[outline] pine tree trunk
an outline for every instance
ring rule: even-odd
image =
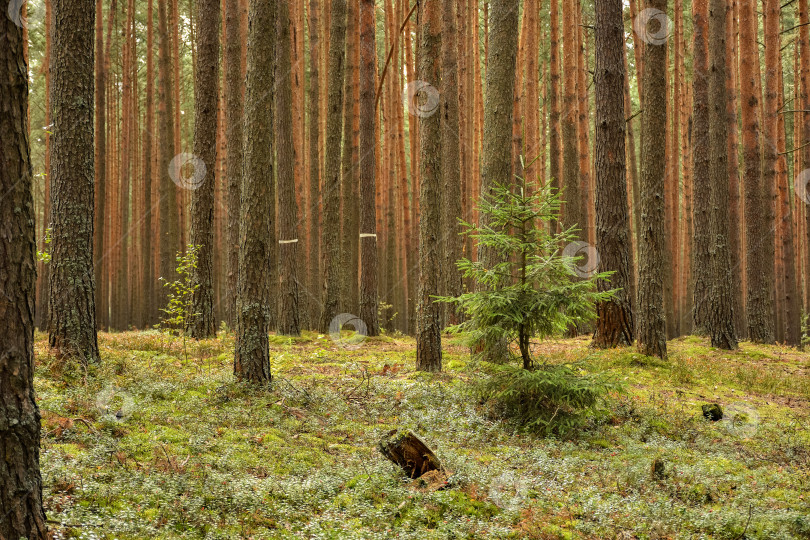
[[[312,326],[319,314],[320,308],[320,235],[321,161],[322,151],[320,103],[321,99],[320,83],[321,65],[320,51],[321,47],[321,37],[320,0],[309,0],[309,65],[310,69],[309,96],[309,188],[310,209],[308,213],[309,239],[309,271],[308,290],[310,310],[309,317]]]
[[[240,220],[244,233],[240,235],[237,311],[237,334],[234,363],[234,373],[237,379],[264,385],[271,380],[268,333],[270,325],[270,312],[275,306],[270,304],[269,283],[273,275],[270,269],[275,262],[271,260],[275,238],[271,231],[276,224],[267,218],[274,203],[272,183],[273,176],[272,125],[270,115],[265,113],[274,107],[272,94],[266,90],[274,85],[273,61],[276,30],[273,22],[276,5],[274,0],[250,0],[249,16],[250,20],[247,53],[247,67],[244,118],[243,180],[240,207]]]
[[[227,147],[226,176],[227,194],[227,278],[226,311],[228,323],[233,326],[236,318],[235,303],[238,280],[240,199],[241,193],[243,137],[243,81],[242,60],[243,52],[241,36],[241,10],[239,4],[240,0],[223,0],[225,13],[224,30],[224,62],[227,67],[224,76],[225,122]]]
[[[154,299],[154,266],[152,237],[154,208],[152,202],[153,174],[152,166],[154,119],[154,63],[153,59],[154,45],[153,14],[153,0],[148,0],[147,15],[147,44],[146,53],[147,57],[146,86],[146,110],[145,129],[143,135],[143,186],[144,212],[141,230],[142,237],[141,248],[141,264],[143,268],[142,280],[143,310],[142,327],[145,328],[154,323],[155,310]]]
[[[85,362],[99,362],[99,355],[96,331],[93,243],[94,155],[93,126],[94,83],[93,78],[94,55],[93,38],[95,7],[92,0],[55,0],[53,10],[53,54],[51,58],[52,84],[53,154],[50,173],[52,180],[52,226],[49,327],[50,343],[58,358],[75,358]]]
[[[643,72],[644,108],[642,121],[641,192],[641,213],[644,218],[639,236],[638,331],[639,350],[644,354],[663,358],[667,357],[666,325],[664,306],[664,281],[666,260],[665,217],[664,193],[665,188],[667,103],[666,89],[667,44],[655,40],[644,44]],[[647,0],[647,7],[666,13],[667,0]]]
[[[459,88],[457,75],[458,47],[455,0],[442,0],[442,13],[443,25],[441,43],[442,54],[441,119],[441,129],[442,205],[444,213],[443,232],[445,243],[445,260],[443,264],[445,281],[444,293],[448,296],[459,296],[463,291],[462,276],[455,263],[463,257],[462,228],[457,221],[462,217],[459,121]],[[451,325],[459,322],[458,315],[449,303],[446,320]]]
[[[549,44],[549,58],[550,68],[548,105],[549,109],[549,133],[548,137],[549,171],[550,180],[557,191],[562,190],[562,174],[560,120],[560,34],[560,3],[556,0],[550,0],[550,24],[551,28]],[[557,222],[553,220],[550,224],[552,234],[557,231]]]
[[[195,178],[202,182],[192,193],[192,209],[191,244],[198,247],[198,258],[193,277],[196,288],[193,295],[193,316],[190,322],[190,335],[196,339],[205,339],[216,336],[216,323],[214,319],[213,263],[214,239],[213,233],[215,180],[214,176],[217,153],[216,139],[219,92],[219,49],[220,7],[219,0],[198,0],[197,58],[195,76],[195,112],[194,155],[203,163],[194,164],[205,170],[204,178],[199,178],[204,171],[194,169]]]
[[[104,279],[104,270],[106,266],[104,254],[105,219],[106,211],[105,207],[106,199],[106,129],[106,64],[104,57],[103,6],[102,0],[96,0],[96,20],[95,33],[97,54],[101,57],[95,66],[95,134],[95,160],[94,183],[94,252],[97,259],[94,266],[94,278],[97,289],[95,300],[95,309],[97,317],[97,324],[104,329],[109,326],[105,311],[106,304],[103,292],[105,288]],[[115,2],[111,2],[110,19],[112,21],[115,6]]]
[[[175,178],[181,179],[180,174],[172,165],[172,161],[175,157],[174,130],[174,119],[172,97],[171,43],[169,39],[167,2],[158,1],[158,33],[159,37],[158,58],[158,107],[157,116],[159,124],[158,150],[159,204],[159,273],[164,283],[174,281],[176,252],[178,245],[178,223],[175,210],[177,203]],[[168,302],[167,287],[159,286],[158,308],[164,308]]]
[[[34,205],[32,194],[33,177],[30,158],[28,112],[28,66],[23,53],[24,42],[23,29],[8,16],[0,20],[0,118],[0,194],[0,296],[0,307],[3,323],[0,327],[0,382],[0,508],[0,538],[44,540],[48,535],[42,503],[42,482],[39,463],[40,416],[33,388],[34,366],[34,300],[36,279]],[[64,67],[65,45],[65,22],[70,20],[82,38],[83,47],[76,52],[92,52],[93,6],[67,6],[58,0],[54,4],[55,23],[60,32],[54,36],[54,56],[62,60],[53,66]],[[87,105],[92,105],[92,54],[89,63],[83,65],[83,96],[88,99]],[[55,99],[56,104],[64,104],[65,77],[61,71],[56,71]],[[54,143],[59,145],[61,152],[54,157],[64,160],[64,143],[55,131]],[[76,19],[66,19],[77,8],[87,10]],[[92,128],[92,116],[83,118],[86,127]],[[92,183],[88,182],[85,188],[92,196]],[[86,149],[92,154],[92,139]],[[80,136],[93,135],[89,129]]]
[[[376,120],[378,116],[375,110],[376,47],[375,10],[374,0],[362,0],[360,6],[360,27],[361,39],[360,56],[360,154],[359,158],[360,202],[360,318],[366,325],[368,336],[379,336],[378,306],[377,236],[375,196],[376,192]]]
[[[576,227],[579,231],[578,238],[587,239],[587,225],[580,185],[582,173],[579,156],[578,122],[577,35],[575,28],[575,0],[563,0],[562,8],[563,42],[564,86],[561,117],[563,156],[562,168],[563,200],[565,201],[562,216],[563,228]]]
[[[805,111],[796,118],[797,122],[801,117],[802,137],[802,147],[801,154],[802,172],[810,168],[810,146],[806,146],[810,138],[810,111],[810,94],[810,26],[810,16],[807,2],[799,2],[799,40],[801,95],[801,109]],[[798,175],[794,177],[800,181],[804,180],[806,183],[803,190],[804,196],[797,199],[797,205],[803,206],[805,217],[803,238],[804,248],[803,259],[805,281],[804,296],[804,313],[810,313],[810,271],[810,185],[807,174]],[[800,269],[802,265],[800,260]]]
[[[331,18],[328,71],[328,106],[325,157],[325,170],[323,192],[323,216],[321,252],[321,266],[323,291],[322,298],[323,303],[318,328],[323,333],[328,333],[331,322],[339,313],[341,260],[339,235],[340,227],[340,199],[341,147],[344,91],[343,87],[344,77],[347,12],[346,0],[336,0],[331,3],[330,18]]]
[[[726,0],[710,0],[709,33],[709,137],[710,156],[709,179],[711,190],[710,240],[712,245],[710,261],[712,283],[710,291],[707,327],[713,346],[728,350],[737,349],[737,341],[734,324],[732,288],[739,285],[731,283],[731,261],[728,242],[729,213],[727,136],[725,71],[726,67]]]
[[[693,4],[694,31],[693,129],[693,211],[694,215],[693,240],[693,257],[692,262],[694,305],[694,332],[705,334],[708,308],[707,298],[710,290],[710,241],[709,218],[711,211],[710,201],[711,189],[709,182],[709,122],[708,101],[709,97],[708,74],[708,7],[707,0],[696,0]]]
[[[627,181],[625,140],[626,130],[624,95],[625,75],[623,54],[624,42],[621,0],[597,0],[595,20],[596,54],[595,80],[596,102],[596,233],[597,251],[600,255],[600,271],[616,272],[607,280],[600,280],[598,286],[600,291],[620,289],[614,299],[597,305],[597,320],[593,343],[600,349],[634,344],[634,328],[632,286],[633,272],[627,196]]]
[[[295,150],[293,129],[292,82],[289,77],[283,77],[277,83],[275,95],[275,110],[277,155],[278,159],[277,170],[279,220],[279,281],[277,301],[278,307],[278,331],[280,335],[300,336],[300,329],[298,267],[299,245],[297,217],[298,213],[295,183]],[[291,72],[291,54],[292,42],[289,7],[286,2],[278,2],[277,7],[276,32],[276,52],[277,72],[282,74]]]
[[[433,86],[421,89],[413,99],[412,107],[418,105],[423,112],[419,120],[419,147],[420,153],[419,168],[420,172],[419,273],[417,316],[417,350],[416,369],[423,371],[441,371],[442,365],[441,332],[441,306],[431,297],[440,293],[440,256],[441,212],[440,208],[442,168],[441,139],[441,115],[437,114],[439,103],[432,103],[441,81],[440,66],[442,41],[440,0],[421,0],[418,11],[419,44],[418,57],[418,76],[420,80]],[[511,169],[507,155],[507,168]],[[508,154],[510,146],[505,144]]]

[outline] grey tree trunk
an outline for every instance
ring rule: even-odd
[[[79,359],[84,362],[99,362],[96,328],[93,241],[94,178],[94,73],[94,39],[95,5],[92,0],[53,0],[53,53],[51,59],[52,83],[53,153],[50,173],[52,185],[51,199],[52,219],[51,268],[49,298],[49,339],[57,357]]]
[[[273,205],[273,172],[272,124],[269,112],[273,106],[272,94],[266,90],[274,85],[273,67],[275,31],[273,22],[276,5],[275,0],[250,0],[249,25],[244,123],[244,159],[240,209],[240,220],[243,233],[240,237],[237,308],[237,333],[234,363],[234,373],[237,379],[264,385],[271,380],[268,333],[271,320],[269,298],[272,250],[275,238],[270,229],[276,225],[267,218]]]

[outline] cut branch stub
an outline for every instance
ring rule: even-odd
[[[387,437],[380,441],[378,447],[381,453],[389,460],[402,468],[410,478],[417,478],[430,471],[435,470],[439,471],[443,470],[440,461],[428,447],[420,439],[410,432],[399,433],[398,430],[392,430]]]

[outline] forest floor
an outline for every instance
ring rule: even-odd
[[[357,349],[341,348],[327,336],[312,334],[293,340],[271,337],[274,382],[269,392],[234,383],[232,372],[233,336],[188,345],[186,358],[182,339],[154,331],[99,335],[103,364],[85,369],[49,357],[45,335],[37,335],[36,388],[43,418],[42,465],[46,511],[57,538],[596,538],[601,539],[708,538],[732,540],[810,538],[810,356],[789,348],[743,345],[734,354],[711,349],[704,339],[689,337],[670,342],[671,358],[666,362],[644,357],[628,349],[592,351],[587,338],[548,341],[536,351],[549,363],[585,362],[589,370],[609,373],[624,384],[625,392],[609,396],[605,412],[568,439],[537,437],[489,415],[470,393],[470,382],[480,376],[457,338],[445,339],[445,372],[435,375],[415,372],[415,342],[406,336],[368,339]],[[408,479],[377,451],[377,442],[395,428],[409,428],[421,436],[453,474],[444,490],[432,491]],[[700,405],[717,402],[725,409],[726,418],[716,423],[703,419]],[[663,459],[666,475],[654,480],[649,471],[654,458]]]

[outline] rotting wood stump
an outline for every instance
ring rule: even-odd
[[[444,471],[441,463],[432,451],[417,437],[409,431],[401,433],[397,430],[393,430],[379,443],[378,448],[386,458],[403,469],[410,478],[415,479],[431,471]]]

